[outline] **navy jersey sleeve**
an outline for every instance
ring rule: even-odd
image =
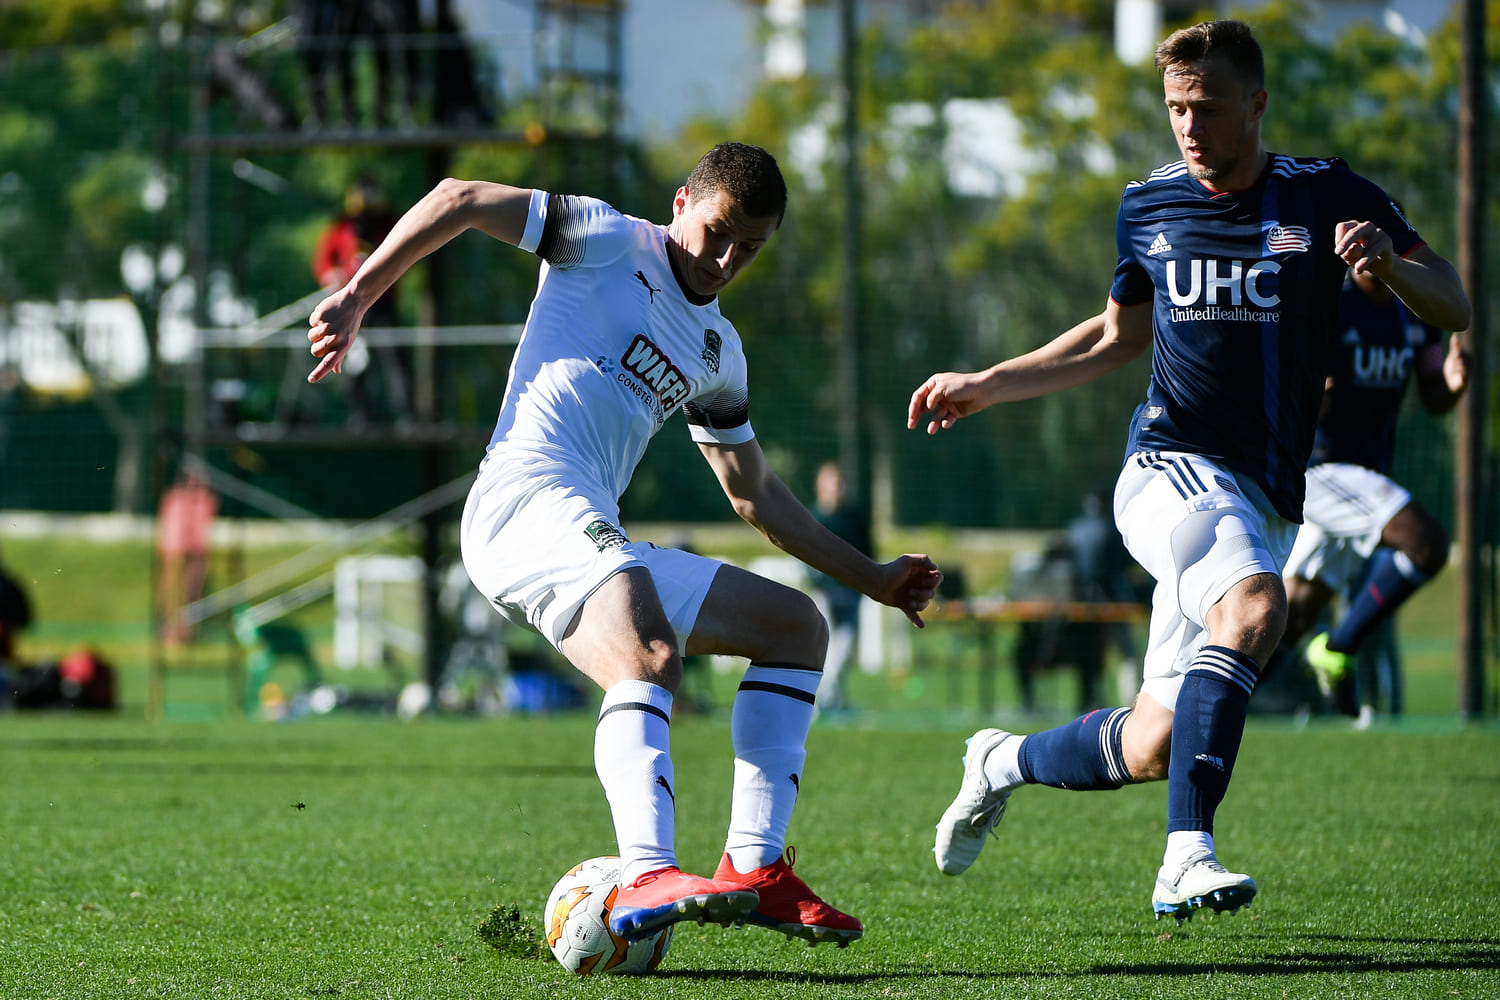
[[[1378,185],[1345,167],[1334,190],[1341,195],[1341,221],[1371,221],[1388,234],[1398,255],[1404,257],[1425,242],[1391,199]]]
[[[1136,260],[1131,228],[1127,220],[1125,200],[1122,198],[1116,222],[1116,237],[1118,257],[1110,297],[1119,306],[1129,306],[1142,304],[1153,300],[1154,286],[1150,275]]]

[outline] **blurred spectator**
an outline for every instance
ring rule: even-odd
[[[336,121],[350,121],[355,117],[352,110],[353,80],[350,41],[359,4],[334,0],[295,0],[293,9],[300,26],[299,46],[308,89],[310,113],[304,124],[311,129]]]
[[[1067,536],[1074,569],[1075,600],[1088,602],[1115,603],[1140,603],[1141,594],[1132,578],[1137,570],[1111,517],[1106,514],[1106,494],[1092,491],[1083,496],[1081,514],[1067,526]],[[1122,700],[1132,700],[1139,685],[1138,645],[1129,621],[1098,623],[1103,656],[1112,648],[1118,653],[1118,680]]]
[[[441,124],[460,127],[478,127],[494,121],[495,115],[486,104],[478,86],[478,77],[472,53],[462,34],[461,27],[453,17],[447,0],[437,0],[434,18],[435,48],[434,115]]]
[[[0,565],[0,670],[15,667],[15,638],[18,632],[28,626],[32,620],[32,610],[28,595],[21,582]]]
[[[827,603],[830,629],[830,638],[821,681],[816,696],[819,710],[836,712],[846,708],[843,674],[856,646],[861,596],[859,592],[823,574],[814,571],[811,584]],[[842,470],[836,462],[828,461],[818,469],[815,486],[814,517],[832,532],[866,555],[872,555],[871,528],[867,512],[849,497]]]
[[[350,185],[346,193],[343,213],[330,223],[320,235],[311,262],[313,274],[324,289],[341,288],[358,269],[370,252],[389,234],[397,219],[388,206],[382,186],[373,178],[363,174]],[[373,343],[368,350],[375,356],[384,385],[386,409],[392,419],[399,421],[411,418],[408,367],[397,346]],[[351,393],[355,422],[371,422],[379,415],[371,395],[368,359],[362,365],[352,351],[345,370],[352,376]],[[397,285],[393,286],[367,310],[364,321],[366,329],[398,326]],[[377,339],[366,337],[367,343]]]
[[[170,644],[192,640],[197,625],[182,618],[184,609],[202,596],[206,577],[210,546],[210,529],[219,507],[218,497],[207,484],[192,476],[186,476],[182,481],[164,491],[160,502],[157,531],[158,575],[158,608],[162,640]]]
[[[1068,537],[1058,536],[1050,539],[1042,553],[1019,553],[1012,562],[1009,595],[1015,601],[1034,601],[1056,606],[1045,617],[1019,621],[1014,650],[1014,662],[1022,710],[1029,712],[1036,711],[1036,678],[1041,673],[1071,665],[1079,677],[1078,702],[1081,712],[1099,705],[1098,690],[1104,662],[1103,632],[1100,623],[1074,620],[1062,605],[1077,599],[1076,565]]]

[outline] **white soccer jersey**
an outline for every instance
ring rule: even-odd
[[[536,193],[524,246],[543,258],[539,287],[511,366],[504,400],[479,477],[561,479],[616,505],[652,437],[678,408],[684,408],[693,440],[737,445],[754,438],[748,417],[747,367],[739,335],[721,313],[716,298],[703,306],[691,302],[677,282],[667,255],[667,228],[620,213],[599,199]]]

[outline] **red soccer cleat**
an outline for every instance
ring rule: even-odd
[[[744,885],[690,875],[675,867],[668,867],[641,875],[628,886],[622,886],[615,898],[608,920],[610,930],[628,940],[645,937],[673,923],[688,920],[728,925],[744,921],[759,899],[756,892]]]
[[[830,940],[842,948],[863,936],[863,927],[859,920],[832,907],[813,892],[792,870],[796,852],[789,846],[783,858],[747,873],[736,872],[727,853],[723,856],[715,875],[716,881],[732,883],[755,890],[759,895],[759,903],[746,918],[746,922],[769,928],[793,937],[803,938],[813,945]]]

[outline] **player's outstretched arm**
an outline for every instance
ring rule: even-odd
[[[1456,269],[1428,245],[1419,245],[1404,258],[1396,254],[1390,236],[1372,222],[1352,220],[1338,223],[1335,229],[1335,251],[1356,273],[1369,272],[1386,284],[1422,321],[1445,330],[1467,330],[1471,320],[1471,305]]]
[[[531,190],[486,182],[463,181],[446,178],[404,214],[381,244],[368,256],[348,282],[318,304],[309,318],[311,354],[320,360],[307,379],[315,384],[328,374],[339,372],[366,311],[413,265],[469,228],[476,228],[506,243],[519,244],[524,235]]]
[[[910,553],[884,564],[878,563],[823,526],[771,470],[758,443],[754,440],[740,445],[699,444],[737,513],[784,551],[812,567],[886,605],[902,610],[916,627],[925,627],[920,614],[930,603],[943,576],[929,556]]]
[[[1468,357],[1457,334],[1452,334],[1445,348],[1441,343],[1431,344],[1421,349],[1417,356],[1417,380],[1419,394],[1424,407],[1430,414],[1439,415],[1446,413],[1454,407],[1467,387],[1468,377]]]
[[[1041,347],[977,373],[942,372],[929,377],[912,393],[908,409],[908,429],[915,429],[926,415],[929,435],[951,427],[957,420],[997,403],[1027,399],[1084,384],[1137,358],[1152,341],[1150,304],[1121,307],[1111,299],[1105,311],[1078,324]]]

